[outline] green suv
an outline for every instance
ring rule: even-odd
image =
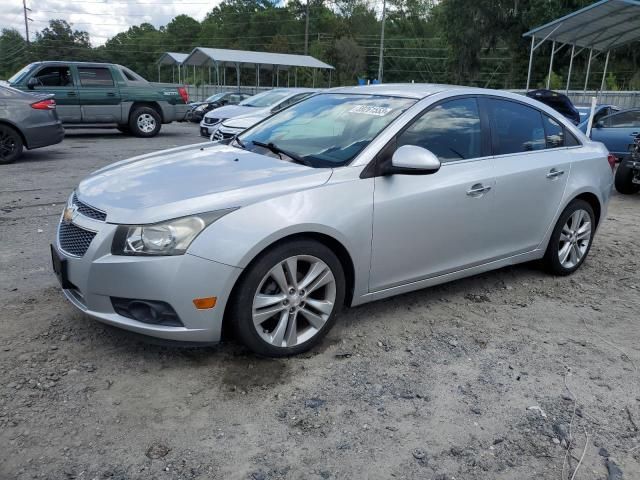
[[[13,87],[22,90],[54,94],[57,107],[58,114],[65,127],[85,127],[89,125],[95,127],[116,126],[121,132],[141,137],[152,137],[158,134],[162,124],[174,121],[183,121],[189,108],[187,91],[183,86],[149,82],[128,68],[116,64],[58,61],[46,61],[29,64],[9,79],[8,83]]]

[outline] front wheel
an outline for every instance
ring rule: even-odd
[[[624,159],[618,166],[616,171],[615,178],[615,187],[618,192],[622,194],[628,195],[636,193],[640,190],[640,185],[633,183],[634,176],[634,172],[631,168],[626,166]]]
[[[161,120],[159,115],[153,108],[147,107],[139,107],[130,115],[129,126],[130,132],[136,136],[147,138],[156,136],[159,132],[161,128]]]
[[[13,162],[19,158],[23,150],[23,142],[21,136],[15,129],[5,125],[0,125],[0,164],[8,164]]]
[[[233,322],[236,335],[248,348],[261,355],[279,357],[299,354],[311,348],[330,330],[344,302],[345,294],[345,278],[342,266],[335,254],[328,247],[312,240],[297,240],[278,245],[264,254],[249,267],[241,279],[231,305],[229,321]]]
[[[591,247],[595,231],[595,215],[590,204],[584,200],[576,199],[569,204],[560,217],[551,236],[543,262],[547,270],[554,274],[564,276],[575,272],[583,263]]]

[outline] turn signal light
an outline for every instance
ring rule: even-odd
[[[47,99],[31,104],[32,109],[45,110],[52,110],[56,108],[56,103],[54,99]]]
[[[217,302],[217,297],[206,297],[204,298],[199,298],[193,299],[193,303],[197,309],[209,309],[214,308]]]

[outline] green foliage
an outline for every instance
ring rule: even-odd
[[[387,0],[384,51],[384,81],[455,83],[497,88],[522,88],[526,81],[530,41],[521,36],[524,32],[592,3],[586,0]],[[28,62],[40,60],[85,60],[115,62],[128,66],[152,81],[159,77],[156,62],[163,52],[189,52],[197,46],[300,54],[304,53],[306,0],[224,0],[209,11],[201,23],[186,15],[178,15],[165,26],[157,28],[147,23],[135,25],[111,38],[103,45],[91,48],[87,32],[72,29],[64,20],[51,20],[49,26],[38,32],[29,47],[18,31],[6,28],[0,35],[0,78],[7,78]],[[372,80],[377,77],[380,35],[380,12],[370,0],[309,0],[309,54],[336,67],[331,84],[355,84],[358,77]],[[611,53],[607,88],[640,88],[637,47],[630,45]],[[560,89],[566,80],[570,49],[565,47],[555,55],[551,86]],[[546,84],[550,46],[547,42],[534,55],[533,84]],[[186,82],[202,84],[208,75],[205,69],[194,72],[191,66],[182,72]],[[573,82],[585,77],[586,57],[583,52],[573,63]],[[264,68],[259,76],[261,85],[276,84],[274,73]],[[298,68],[298,85],[312,84],[312,72]],[[252,85],[256,80],[253,68],[242,69],[242,84]],[[172,81],[171,67],[162,67],[162,81]],[[236,81],[235,69],[229,67],[226,76],[228,85]],[[317,76],[317,85],[326,85],[329,75]],[[598,58],[591,72],[602,67]],[[600,82],[592,74],[590,85]]]

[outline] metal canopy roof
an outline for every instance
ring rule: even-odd
[[[600,51],[607,51],[640,39],[640,1],[632,0],[602,0],[589,6],[534,29],[524,34],[523,37],[533,37]]]
[[[277,66],[285,69],[288,67],[303,67],[327,69],[333,69],[334,67],[318,60],[312,56],[262,52],[197,47],[182,61],[183,65],[204,66],[225,65],[230,64],[238,66],[250,67],[258,65],[263,66]]]
[[[160,65],[177,65],[182,64],[189,55],[185,53],[165,52],[159,59],[157,62]]]

